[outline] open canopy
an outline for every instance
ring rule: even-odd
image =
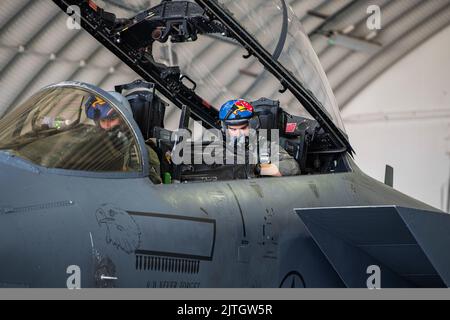
[[[258,0],[220,0],[220,4],[232,13],[236,21],[248,32],[271,54],[273,59],[279,62],[301,82],[304,87],[312,92],[321,105],[323,109],[338,128],[344,131],[344,127],[337,104],[336,100],[318,58],[302,25],[292,9],[287,6],[285,0],[267,0],[262,2]],[[263,74],[254,86],[277,87],[270,76]],[[252,87],[246,93],[251,95]]]
[[[200,120],[208,127],[217,127],[217,109],[228,99],[243,98],[249,100],[261,98],[254,95],[256,86],[263,87],[267,98],[281,101],[281,105],[299,105],[294,114],[312,116],[329,135],[335,150],[352,151],[331,89],[310,42],[293,11],[289,9],[284,0],[269,0],[262,3],[255,0],[224,0],[162,1],[161,4],[140,13],[135,17],[123,19],[106,12],[89,0],[54,0],[65,12],[70,5],[80,6],[82,26],[147,81],[155,82],[158,90],[180,108],[184,105],[190,106],[195,120]],[[233,57],[237,54],[237,59],[226,60],[227,74],[227,83],[217,81],[212,76],[213,72],[225,58],[222,52],[212,53],[197,59],[203,53],[197,52],[191,42],[210,39],[212,46],[219,41],[229,43],[233,48],[231,53]],[[245,94],[237,97],[233,92],[233,86],[246,87],[242,75],[246,72],[254,73],[259,80],[247,88]],[[159,45],[167,45],[161,48],[167,61],[157,60]]]

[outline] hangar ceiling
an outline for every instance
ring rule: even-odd
[[[450,0],[285,0],[300,19],[311,39],[333,88],[341,109],[343,109],[354,96],[395,63],[435,34],[450,25]],[[101,46],[84,31],[73,31],[65,27],[67,18],[50,0],[0,0],[0,117],[13,109],[25,99],[41,88],[49,84],[67,80],[83,81],[111,90],[115,85],[130,82],[139,77],[134,72]],[[104,5],[107,10],[115,12],[118,16],[129,17],[160,2],[156,0],[104,0],[96,2]],[[243,69],[240,76],[250,78],[248,87],[233,88],[233,92],[238,98],[250,88],[255,88],[255,95],[265,96],[264,87],[259,93],[257,83],[262,74]],[[371,5],[377,5],[381,8],[382,18],[382,29],[378,31],[370,31],[367,27],[368,14],[366,9]],[[226,66],[239,52],[233,51],[222,60],[213,76],[221,83],[230,78],[226,73]],[[195,51],[203,57],[209,52],[221,50],[207,41],[197,44]],[[222,101],[217,97],[216,101],[210,101],[217,107]],[[223,46],[231,45],[224,42]]]

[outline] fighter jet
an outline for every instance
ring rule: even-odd
[[[342,122],[336,102],[320,63],[298,19],[285,1],[221,0],[165,1],[130,18],[119,18],[89,0],[53,0],[65,13],[79,15],[81,26],[143,79],[130,84],[118,85],[114,94],[85,83],[68,82],[47,86],[0,121],[0,287],[81,288],[391,288],[448,287],[450,283],[450,216],[365,175],[353,160],[354,153]],[[176,164],[170,159],[179,144],[176,131],[165,129],[166,107],[171,104],[181,109],[179,129],[187,129],[191,120],[220,132],[215,96],[228,95],[223,92],[216,92],[211,74],[187,63],[193,57],[186,54],[198,41],[209,41],[211,49],[219,42],[231,50],[225,56],[211,50],[203,58],[215,66],[228,55],[234,56],[227,68],[244,65],[261,74],[256,85],[267,89],[267,97],[253,97],[250,89],[243,98],[251,98],[257,114],[255,121],[259,129],[279,130],[281,144],[299,163],[301,175],[288,177],[253,177],[237,165]],[[120,134],[99,128],[99,123],[89,118],[88,100],[93,107],[107,103],[120,123]],[[149,180],[150,168],[146,143],[150,138],[160,158],[162,185]],[[157,51],[168,42],[179,58],[167,63],[157,58]],[[248,80],[243,74],[236,74],[238,88],[245,87]]]

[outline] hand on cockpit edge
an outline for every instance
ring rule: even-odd
[[[259,164],[258,167],[259,174],[260,176],[264,176],[281,177],[282,175],[279,169],[276,165],[272,164]]]

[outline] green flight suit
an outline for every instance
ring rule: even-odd
[[[149,164],[149,177],[151,181],[155,184],[162,184],[161,173],[161,164],[157,153],[156,152],[150,145],[146,144],[147,152],[148,150]]]

